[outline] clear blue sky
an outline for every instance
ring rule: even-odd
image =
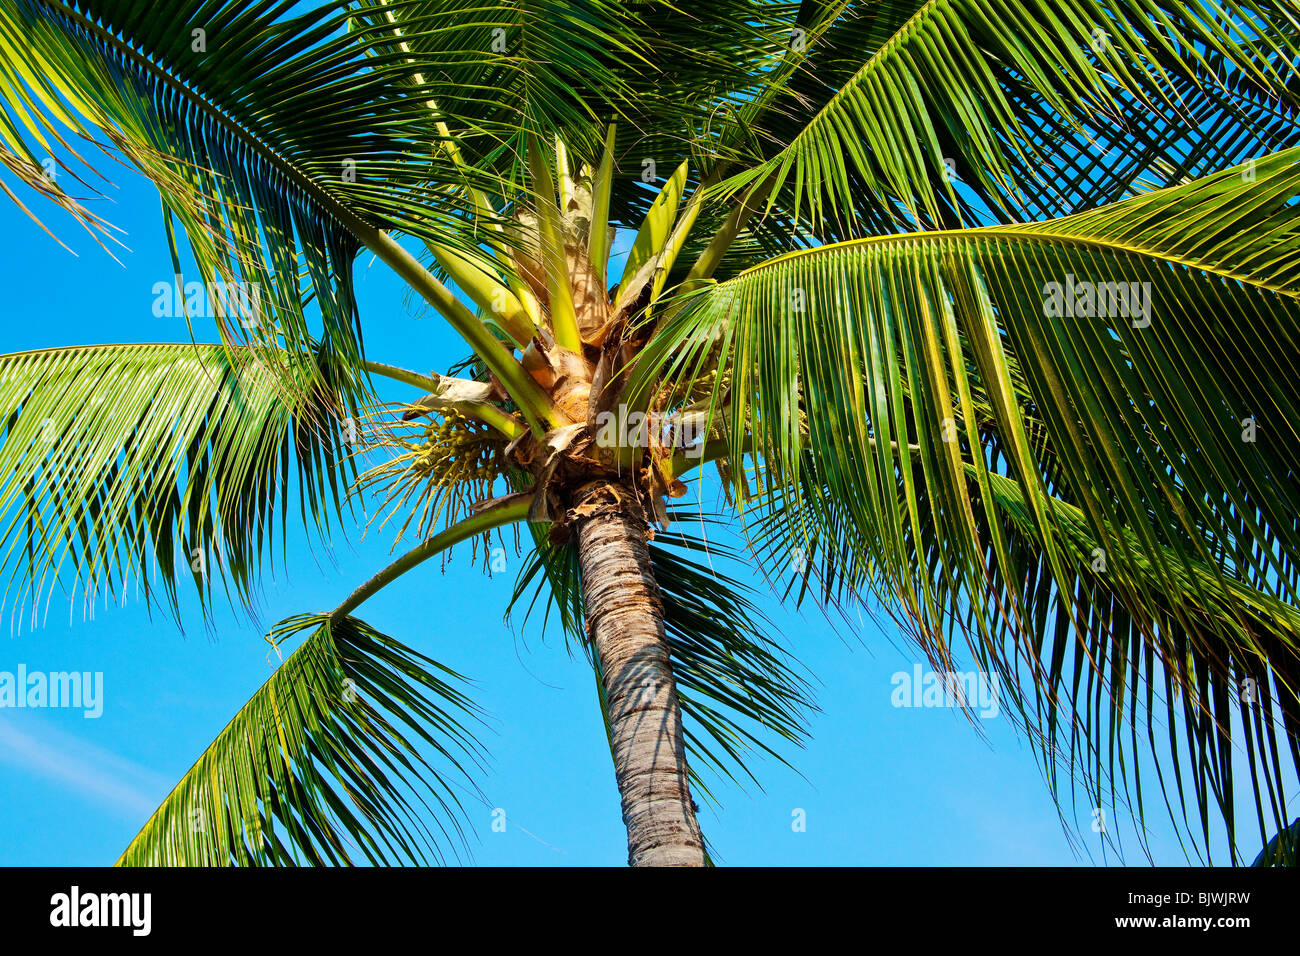
[[[0,710],[0,864],[111,864],[172,785],[270,672],[264,627],[292,614],[330,609],[390,558],[388,539],[373,535],[353,546],[339,538],[332,553],[311,553],[300,539],[289,546],[290,571],[266,580],[261,620],[219,610],[213,635],[205,632],[193,601],[187,605],[187,634],[135,602],[95,609],[93,620],[57,593],[39,629],[18,628],[8,602],[0,626],[0,671],[103,671],[104,716],[91,720],[71,711]],[[771,761],[758,765],[765,791],[720,784],[721,811],[704,808],[702,823],[722,864],[1088,864],[1072,852],[1027,743],[1014,737],[1003,720],[985,721],[989,740],[983,742],[954,710],[892,708],[890,676],[917,661],[887,621],[834,632],[817,612],[790,614],[764,595],[758,602],[819,682],[810,745],[788,755],[803,777]],[[535,620],[519,633],[501,620],[520,562],[511,552],[508,572],[488,578],[464,551],[442,573],[432,561],[370,601],[358,612],[366,621],[474,679],[474,697],[488,714],[489,771],[479,778],[487,803],[469,800],[473,863],[501,865],[622,865],[626,846],[609,754],[587,664],[566,652],[558,629],[543,637]],[[117,202],[100,213],[128,232],[120,266],[47,206],[37,207],[79,258],[61,249],[11,204],[0,198],[0,272],[4,279],[0,352],[62,345],[186,339],[184,320],[154,318],[152,285],[172,278],[155,193],[146,181],[115,168]],[[361,257],[358,288],[370,357],[421,370],[444,370],[466,352],[433,317],[413,318],[401,285],[382,265]],[[1183,859],[1152,793],[1156,861],[1175,865]],[[506,809],[507,832],[491,831],[491,810]],[[806,810],[806,832],[792,832],[792,810]]]

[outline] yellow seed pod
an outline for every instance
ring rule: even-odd
[[[453,410],[447,410],[440,419],[430,423],[424,430],[424,440],[411,466],[422,479],[426,477],[439,487],[446,487],[466,481],[489,483],[501,474],[501,451],[504,443],[486,426]]]

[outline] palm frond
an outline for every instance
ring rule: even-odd
[[[514,168],[526,155],[525,135],[532,132],[548,142],[559,134],[576,158],[597,166],[609,122],[617,123],[609,221],[632,229],[643,220],[658,191],[655,183],[685,160],[706,171],[732,155],[732,119],[788,61],[800,4],[791,0],[715,0],[707,9],[637,0],[523,0],[507,3],[461,0],[429,2],[367,0],[354,6],[364,44],[391,55],[398,45],[439,84],[433,97],[467,163],[518,183]]]
[[[309,635],[244,706],[175,787],[117,861],[124,866],[309,865],[443,861],[445,848],[454,851],[464,840],[461,803],[454,790],[468,780],[468,766],[477,762],[478,746],[463,722],[475,709],[456,685],[460,676],[355,618],[304,614],[280,623],[269,636],[275,646],[307,631]],[[435,752],[436,768],[419,752],[422,745]]]
[[[161,597],[177,612],[177,581],[189,577],[206,603],[218,580],[248,605],[261,559],[274,559],[276,539],[283,540],[294,493],[309,531],[324,535],[342,513],[349,469],[340,470],[348,405],[324,375],[303,376],[295,387],[284,388],[282,378],[291,367],[287,358],[252,350],[187,344],[142,344],[51,349],[0,356],[0,549],[0,568],[17,609],[21,593],[33,597],[33,616],[41,594],[59,584],[88,599],[102,592],[124,598],[133,584],[148,602]]]
[[[968,493],[986,575],[982,602],[945,578],[946,543],[933,497],[919,495],[914,508],[916,573],[930,576],[940,621],[932,627],[917,621],[879,566],[874,549],[855,532],[852,515],[826,492],[778,495],[749,509],[746,533],[757,568],[796,605],[810,597],[835,606],[867,596],[880,603],[940,673],[960,670],[963,644],[997,687],[1014,720],[1034,740],[1052,793],[1061,801],[1087,794],[1092,808],[1121,809],[1139,822],[1138,839],[1145,842],[1146,813],[1141,767],[1149,761],[1162,785],[1172,779],[1174,824],[1200,817],[1206,847],[1211,810],[1227,822],[1230,838],[1237,842],[1238,794],[1253,796],[1261,834],[1288,817],[1281,763],[1300,766],[1297,744],[1300,612],[1294,606],[1230,578],[1219,588],[1221,570],[1199,562],[1185,565],[1168,549],[1147,557],[1131,530],[1118,533],[1134,557],[1120,576],[1079,508],[1056,497],[1041,499],[1059,521],[1060,536],[1052,543],[1065,560],[1053,564],[1017,481],[992,472],[987,477],[988,498],[982,498],[975,466],[967,466]],[[1252,773],[1250,788],[1234,789],[1234,769]],[[908,514],[905,484],[900,481],[896,509]],[[1230,635],[1243,626],[1252,638],[1252,647]],[[1117,849],[1123,849],[1114,828],[1103,837]],[[804,479],[814,480],[816,465],[809,461]],[[925,481],[918,462],[915,483]]]
[[[0,128],[30,130],[31,139],[6,135],[8,148],[32,162],[64,128],[88,139],[107,138],[119,154],[151,178],[163,195],[168,236],[177,262],[173,223],[182,225],[204,282],[241,283],[257,292],[257,309],[230,315],[212,308],[224,340],[283,347],[297,356],[312,348],[355,372],[361,361],[361,333],[352,291],[353,260],[359,248],[384,228],[457,243],[451,199],[427,191],[429,180],[462,181],[465,174],[428,151],[437,134],[426,90],[411,84],[412,66],[400,58],[376,61],[347,29],[349,4],[332,2],[302,13],[293,2],[259,3],[176,0],[147,7],[81,0],[13,0],[0,9],[0,42],[6,51],[0,71]],[[312,330],[307,304],[320,311],[321,328]]]
[[[1300,866],[1300,819],[1296,819],[1291,826],[1280,832],[1266,844],[1251,865],[1255,867],[1282,866]]]
[[[736,499],[775,523],[780,549],[818,547],[848,591],[872,589],[919,626],[918,639],[943,661],[963,639],[981,662],[1031,679],[1053,762],[1056,726],[1065,726],[1086,767],[1108,756],[1122,775],[1118,720],[1059,719],[1058,701],[1073,678],[1073,705],[1085,705],[1106,685],[1116,715],[1126,713],[1124,695],[1166,680],[1166,705],[1191,736],[1192,789],[1203,821],[1212,805],[1232,821],[1232,714],[1245,702],[1231,689],[1249,677],[1261,689],[1243,712],[1252,767],[1258,751],[1268,789],[1257,792],[1261,820],[1286,816],[1276,785],[1280,753],[1300,763],[1300,631],[1297,627],[1300,477],[1300,407],[1285,385],[1300,336],[1299,239],[1293,210],[1300,193],[1300,153],[1294,150],[1190,183],[1047,223],[860,240],[783,256],[706,290],[653,344],[640,374],[688,388],[704,353],[720,350],[729,375],[717,377],[715,408],[726,398]],[[743,480],[746,446],[758,460],[752,482]]]
[[[1292,82],[1300,48],[1300,8],[1291,0],[1160,2],[1130,0],[1104,5],[1084,0],[1030,6],[1015,0],[908,0],[881,4],[855,4],[827,32],[801,75],[754,122],[763,160],[729,180],[724,195],[768,180],[768,207],[811,222],[828,239],[976,222],[982,211],[1010,219],[1062,214],[1122,198],[1140,184],[1168,186],[1296,143],[1297,102]],[[972,205],[957,183],[965,184],[980,202]]]

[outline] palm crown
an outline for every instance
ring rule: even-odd
[[[526,524],[530,553],[515,599],[537,587],[587,654],[596,675],[635,865],[707,862],[691,792],[706,786],[691,767],[744,772],[748,753],[802,737],[809,691],[735,583],[694,554],[682,479],[712,464],[760,571],[789,601],[879,601],[939,668],[968,653],[1001,682],[1056,791],[1062,773],[1104,799],[1143,802],[1133,761],[1166,746],[1178,772],[1159,781],[1176,816],[1224,817],[1236,860],[1234,767],[1248,766],[1261,843],[1290,822],[1283,787],[1299,760],[1300,402],[1292,381],[1300,334],[1300,138],[1296,134],[1300,6],[1292,1],[903,0],[883,3],[720,0],[692,10],[637,0],[336,0],[304,12],[296,2],[0,0],[0,161],[101,238],[109,228],[48,173],[74,135],[137,167],[157,185],[176,262],[183,237],[202,275],[221,343],[60,348],[1,357],[4,548],[12,585],[37,593],[65,574],[88,588],[141,580],[152,598],[180,607],[173,555],[191,541],[221,542],[226,592],[246,603],[292,507],[322,536],[344,517],[350,495],[377,492],[387,521],[422,541],[330,612],[282,621],[271,639],[300,642],[164,801],[119,862],[196,864],[426,860],[459,835],[453,777],[472,770],[479,752],[457,675],[353,616],[364,600],[428,558],[506,526]],[[401,369],[367,353],[350,281],[363,249],[388,265],[460,334],[472,354],[448,375]],[[383,403],[392,382],[423,389],[417,402]],[[626,265],[610,270],[614,236],[628,229]],[[142,573],[157,557],[161,587]]]

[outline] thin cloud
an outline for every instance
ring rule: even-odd
[[[132,819],[150,815],[170,788],[170,782],[161,776],[115,754],[55,729],[37,718],[25,716],[22,730],[10,717],[0,717],[0,762],[8,763],[47,780],[60,784],[98,806],[107,806]]]

